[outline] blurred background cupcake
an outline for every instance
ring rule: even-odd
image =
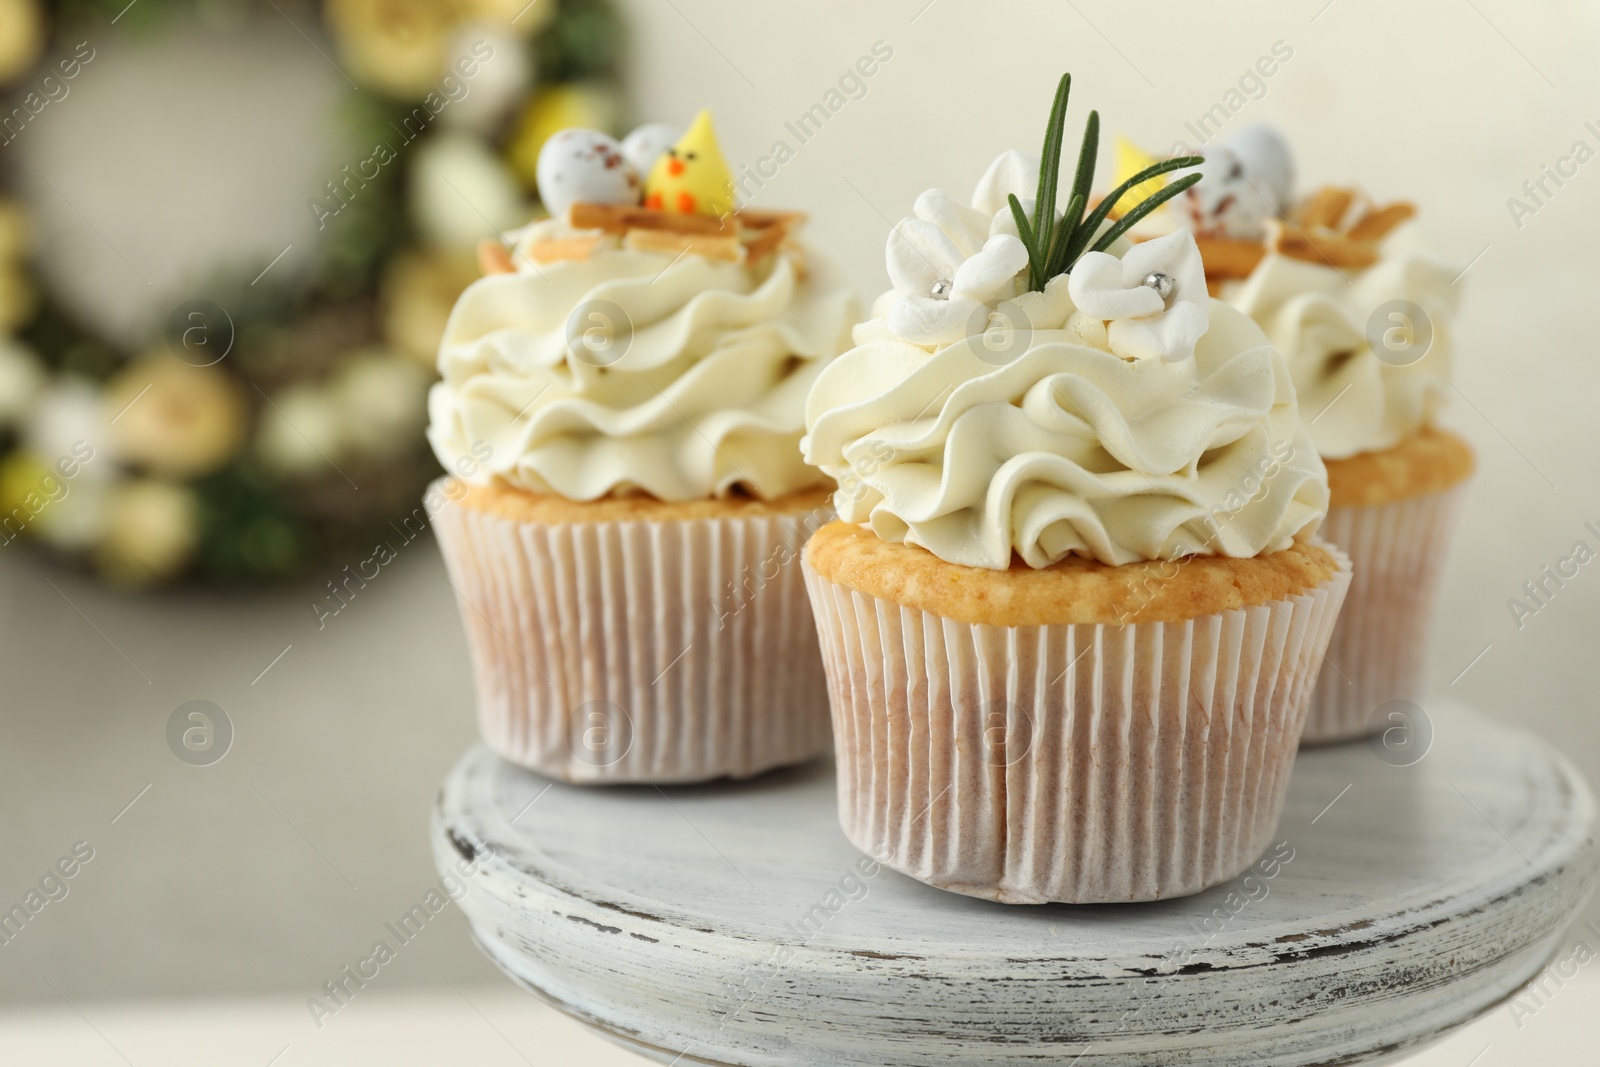
[[[1346,558],[1311,540],[1328,505],[1326,474],[1300,418],[1286,363],[1247,316],[1209,297],[1199,251],[1187,230],[1132,246],[1120,236],[1138,217],[1103,224],[1121,189],[1085,217],[1086,189],[1055,195],[1057,163],[1010,152],[994,162],[968,205],[930,189],[888,239],[889,290],[855,333],[856,346],[824,370],[808,402],[806,456],[838,481],[838,519],[815,536],[804,558],[831,688],[842,826],[856,846],[895,868],[942,889],[1014,903],[1134,901],[1188,895],[1232,877],[1258,858],[1275,829],[1312,685],[1350,576]]]
[[[1463,484],[1475,469],[1473,452],[1462,438],[1436,424],[1450,389],[1460,268],[1448,266],[1423,251],[1409,202],[1376,203],[1357,190],[1328,186],[1299,197],[1290,149],[1276,129],[1250,125],[1205,149],[1202,181],[1152,215],[1140,228],[1146,234],[1187,226],[1196,234],[1215,291],[1256,320],[1288,361],[1303,415],[1328,471],[1332,502],[1322,536],[1349,553],[1356,571],[1310,710],[1304,737],[1309,742],[1345,740],[1411,724],[1390,718],[1386,711],[1424,698],[1427,637]]]
[[[751,774],[812,758],[829,744],[823,681],[796,556],[827,511],[827,480],[799,458],[805,395],[823,366],[845,346],[855,315],[855,296],[828,261],[798,239],[798,214],[733,210],[732,180],[705,112],[686,130],[644,126],[620,143],[596,130],[562,129],[546,141],[536,167],[543,202],[555,215],[481,249],[487,275],[464,292],[446,328],[430,405],[429,439],[452,478],[436,485],[429,503],[471,642],[483,735],[500,755],[551,776],[574,781],[690,781]]]

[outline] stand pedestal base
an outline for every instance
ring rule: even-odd
[[[836,823],[833,772],[825,762],[743,783],[681,788],[579,788],[549,782],[474,748],[445,782],[432,823],[436,860],[444,870],[471,856],[482,865],[461,905],[483,950],[519,984],[610,1038],[659,1063],[730,1065],[1182,1065],[1280,1067],[1389,1062],[1498,1005],[1542,969],[1594,885],[1597,863],[1595,798],[1570,765],[1542,741],[1457,706],[1432,707],[1433,747],[1412,766],[1394,766],[1365,742],[1302,753],[1275,846],[1247,876],[1194,897],[1151,904],[1011,907],[940,892],[875,864],[848,845]]]

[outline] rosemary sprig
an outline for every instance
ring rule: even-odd
[[[1103,251],[1133,226],[1168,200],[1178,195],[1201,180],[1202,176],[1198,174],[1191,174],[1169,185],[1140,203],[1122,217],[1097,240],[1091,251]]]
[[[1076,243],[1069,253],[1069,259],[1075,261],[1103,222],[1108,218],[1116,203],[1137,185],[1151,177],[1191,166],[1204,157],[1180,157],[1162,161],[1147,168],[1118,186],[1101,201],[1085,220],[1075,239]],[[1189,175],[1181,179],[1182,184],[1163,189],[1143,203],[1153,203],[1158,206],[1199,180],[1200,175]],[[1142,204],[1133,210],[1138,211]]]
[[[1066,239],[1060,244],[1061,252],[1052,251],[1050,258],[1051,277],[1064,271],[1069,267],[1068,250],[1082,225],[1084,209],[1090,196],[1098,154],[1099,130],[1098,111],[1091,110],[1087,120],[1074,180],[1072,197],[1068,205],[1077,205],[1075,211],[1071,206],[1063,220],[1067,225]],[[1052,181],[1058,178],[1059,171],[1052,171]]]
[[[1034,216],[1029,219],[1016,195],[1009,195],[1008,202],[1021,239],[1029,254],[1029,288],[1041,292],[1052,278],[1069,271],[1086,251],[1102,251],[1150,213],[1202,179],[1198,174],[1186,175],[1142,201],[1096,239],[1096,232],[1109,216],[1120,199],[1138,185],[1154,177],[1203,163],[1203,157],[1189,156],[1165,160],[1147,167],[1116,188],[1084,217],[1098,155],[1099,121],[1098,111],[1089,112],[1069,200],[1058,224],[1055,211],[1063,134],[1071,81],[1070,73],[1061,76],[1046,130]]]
[[[1041,254],[1036,264],[1030,254],[1030,268],[1040,289],[1048,278],[1043,273],[1055,235],[1055,210],[1057,182],[1054,178],[1059,169],[1064,130],[1064,119],[1070,94],[1071,74],[1065,74],[1059,82],[1051,113],[1052,121],[1048,126],[1041,156],[1041,163],[1033,228],[1036,246]]]

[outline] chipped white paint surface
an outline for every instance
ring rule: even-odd
[[[492,849],[462,905],[484,950],[517,981],[593,1028],[659,1062],[684,1064],[1197,1065],[1320,1065],[1387,1062],[1494,1007],[1543,966],[1596,879],[1595,799],[1564,759],[1536,738],[1460,707],[1433,706],[1433,749],[1413,767],[1389,766],[1366,743],[1311,751],[1301,756],[1272,858],[1251,877],[1188,899],[1141,905],[1012,907],[939,892],[865,860],[837,829],[831,772],[822,764],[738,785],[588,789],[551,784],[474,748],[445,782],[433,823],[437,862],[454,865],[461,851]]]

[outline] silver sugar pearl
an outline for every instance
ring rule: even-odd
[[[1143,279],[1142,285],[1153,289],[1164,302],[1170,298],[1175,288],[1175,284],[1169,275],[1159,272],[1152,272]]]
[[[953,283],[949,280],[941,278],[934,282],[931,288],[931,295],[934,299],[943,300],[948,300],[953,289]]]

